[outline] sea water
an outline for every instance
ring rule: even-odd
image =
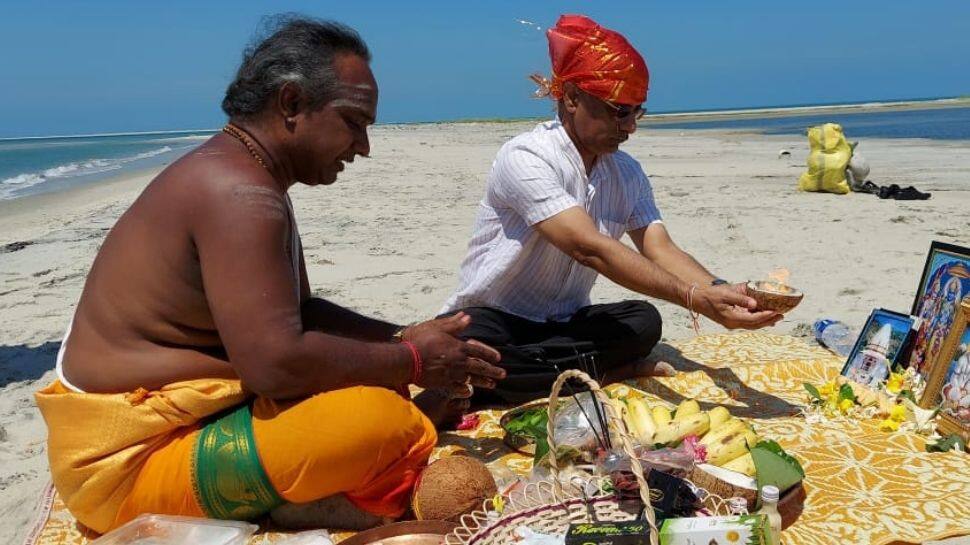
[[[173,161],[210,137],[215,131],[181,131],[177,132],[82,136],[67,136],[0,139],[0,200],[63,189],[70,186],[132,171],[163,165]]]
[[[808,127],[829,122],[839,123],[850,141],[866,138],[920,138],[940,140],[953,140],[970,139],[970,107],[938,108],[937,109],[861,112],[837,112],[821,114],[808,114],[748,119],[728,119],[705,121],[677,122],[660,121],[648,123],[648,127],[667,129],[728,129],[753,130],[767,134],[805,134]]]
[[[110,176],[170,163],[215,134],[212,130],[152,133],[0,139],[0,200],[58,190],[75,185],[99,180]],[[752,119],[681,122],[647,122],[650,127],[685,129],[727,129],[754,130],[770,134],[804,134],[807,127],[827,122],[841,123],[850,141],[865,138],[921,138],[945,140],[970,139],[970,107],[938,109],[798,115]]]

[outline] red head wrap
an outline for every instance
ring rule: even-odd
[[[562,15],[555,26],[547,31],[553,73],[549,92],[557,99],[562,97],[564,82],[571,81],[584,91],[601,99],[620,104],[638,105],[646,101],[649,75],[645,61],[621,34],[600,26],[594,21],[582,15]]]

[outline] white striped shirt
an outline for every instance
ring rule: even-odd
[[[513,138],[500,149],[487,179],[485,195],[480,204],[467,254],[461,265],[458,290],[446,302],[442,313],[474,306],[492,307],[533,321],[566,321],[579,309],[590,304],[590,293],[598,273],[594,270],[581,265],[542,237],[532,226],[571,207],[581,207],[590,215],[600,232],[618,240],[624,233],[661,221],[650,183],[637,161],[622,151],[599,156],[588,178],[581,156],[560,122],[556,120],[540,124],[533,130]]]

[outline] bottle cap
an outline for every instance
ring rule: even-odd
[[[747,504],[747,500],[741,497],[733,497],[728,499],[728,503],[730,512],[735,515],[739,515],[748,514]]]
[[[779,498],[779,490],[776,486],[770,485],[766,485],[762,487],[761,494],[762,501],[766,501],[777,502]]]

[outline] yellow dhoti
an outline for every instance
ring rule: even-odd
[[[363,510],[382,516],[401,516],[418,473],[425,464],[437,440],[433,425],[413,404],[388,389],[356,386],[285,403],[246,395],[237,381],[204,379],[173,384],[152,392],[141,391],[125,394],[91,394],[71,392],[57,382],[37,393],[37,401],[49,429],[49,457],[54,483],[70,511],[82,524],[102,533],[145,512],[216,517],[206,500],[206,475],[199,475],[199,468],[222,475],[208,481],[223,494],[254,495],[241,479],[226,479],[223,470],[245,454],[246,441],[231,439],[218,443],[223,456],[203,467],[197,458],[225,418],[214,422],[215,416],[235,407],[251,407],[251,458],[258,461],[272,489],[265,492],[289,502],[306,502],[341,493]]]

